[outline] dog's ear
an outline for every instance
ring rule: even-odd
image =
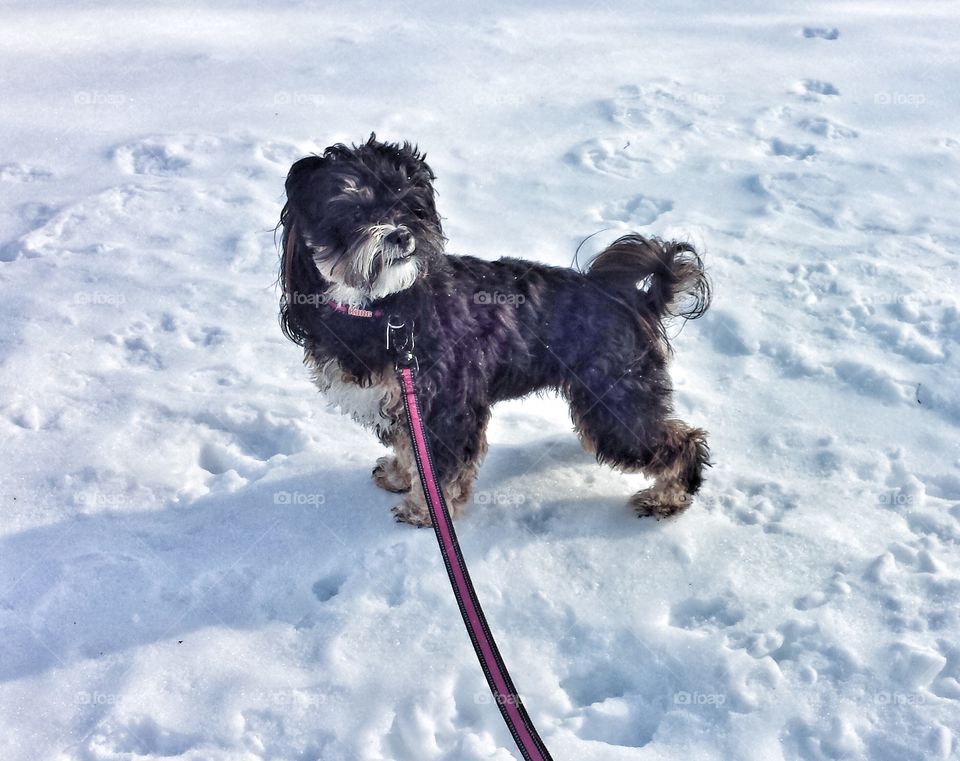
[[[283,333],[292,340],[302,345],[306,339],[307,334],[300,317],[303,307],[297,303],[294,297],[298,292],[314,292],[315,280],[319,277],[300,238],[298,228],[302,223],[306,210],[310,208],[310,188],[319,172],[323,169],[326,162],[325,158],[314,155],[301,159],[294,163],[288,173],[285,184],[287,200],[282,210],[279,225],[283,230],[281,239],[279,281],[282,293],[280,304],[280,320]]]
[[[286,193],[288,200],[292,200],[303,197],[304,192],[317,172],[323,167],[325,159],[316,155],[303,158],[294,163],[288,173],[285,184]]]

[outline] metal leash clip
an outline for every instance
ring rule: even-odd
[[[417,358],[414,353],[415,342],[414,335],[414,321],[409,325],[396,315],[389,315],[386,324],[386,349],[393,354],[398,368],[412,368],[419,372],[419,366]]]

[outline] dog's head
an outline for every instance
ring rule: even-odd
[[[378,142],[373,134],[367,142],[349,147],[340,143],[326,149],[322,156],[310,156],[294,163],[285,182],[287,201],[282,213],[283,239],[281,282],[288,305],[293,293],[318,293],[342,303],[365,305],[412,286],[441,255],[444,239],[435,204],[432,171],[414,146]]]

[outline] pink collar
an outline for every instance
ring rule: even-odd
[[[384,314],[382,310],[371,310],[354,307],[341,304],[332,301],[327,303],[334,311],[356,317],[371,318],[376,317],[380,317]]]

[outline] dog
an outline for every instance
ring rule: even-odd
[[[280,319],[283,334],[301,346],[314,382],[333,404],[376,433],[394,455],[378,459],[372,474],[376,486],[406,496],[392,511],[397,520],[422,527],[431,524],[404,418],[401,392],[385,337],[387,319],[395,314],[414,327],[420,401],[436,473],[451,512],[456,516],[466,503],[487,447],[485,432],[494,403],[544,391],[558,392],[569,404],[573,425],[583,445],[602,464],[651,477],[654,484],[629,498],[639,516],[667,517],[685,510],[700,487],[710,458],[705,431],[674,418],[668,364],[671,351],[664,322],[672,316],[690,319],[701,316],[710,304],[711,287],[700,257],[691,245],[626,234],[596,256],[584,271],[508,257],[495,261],[447,254],[433,186],[435,175],[416,146],[378,141],[373,133],[366,142],[349,146],[339,143],[293,164],[285,181],[286,201],[281,214]]]

